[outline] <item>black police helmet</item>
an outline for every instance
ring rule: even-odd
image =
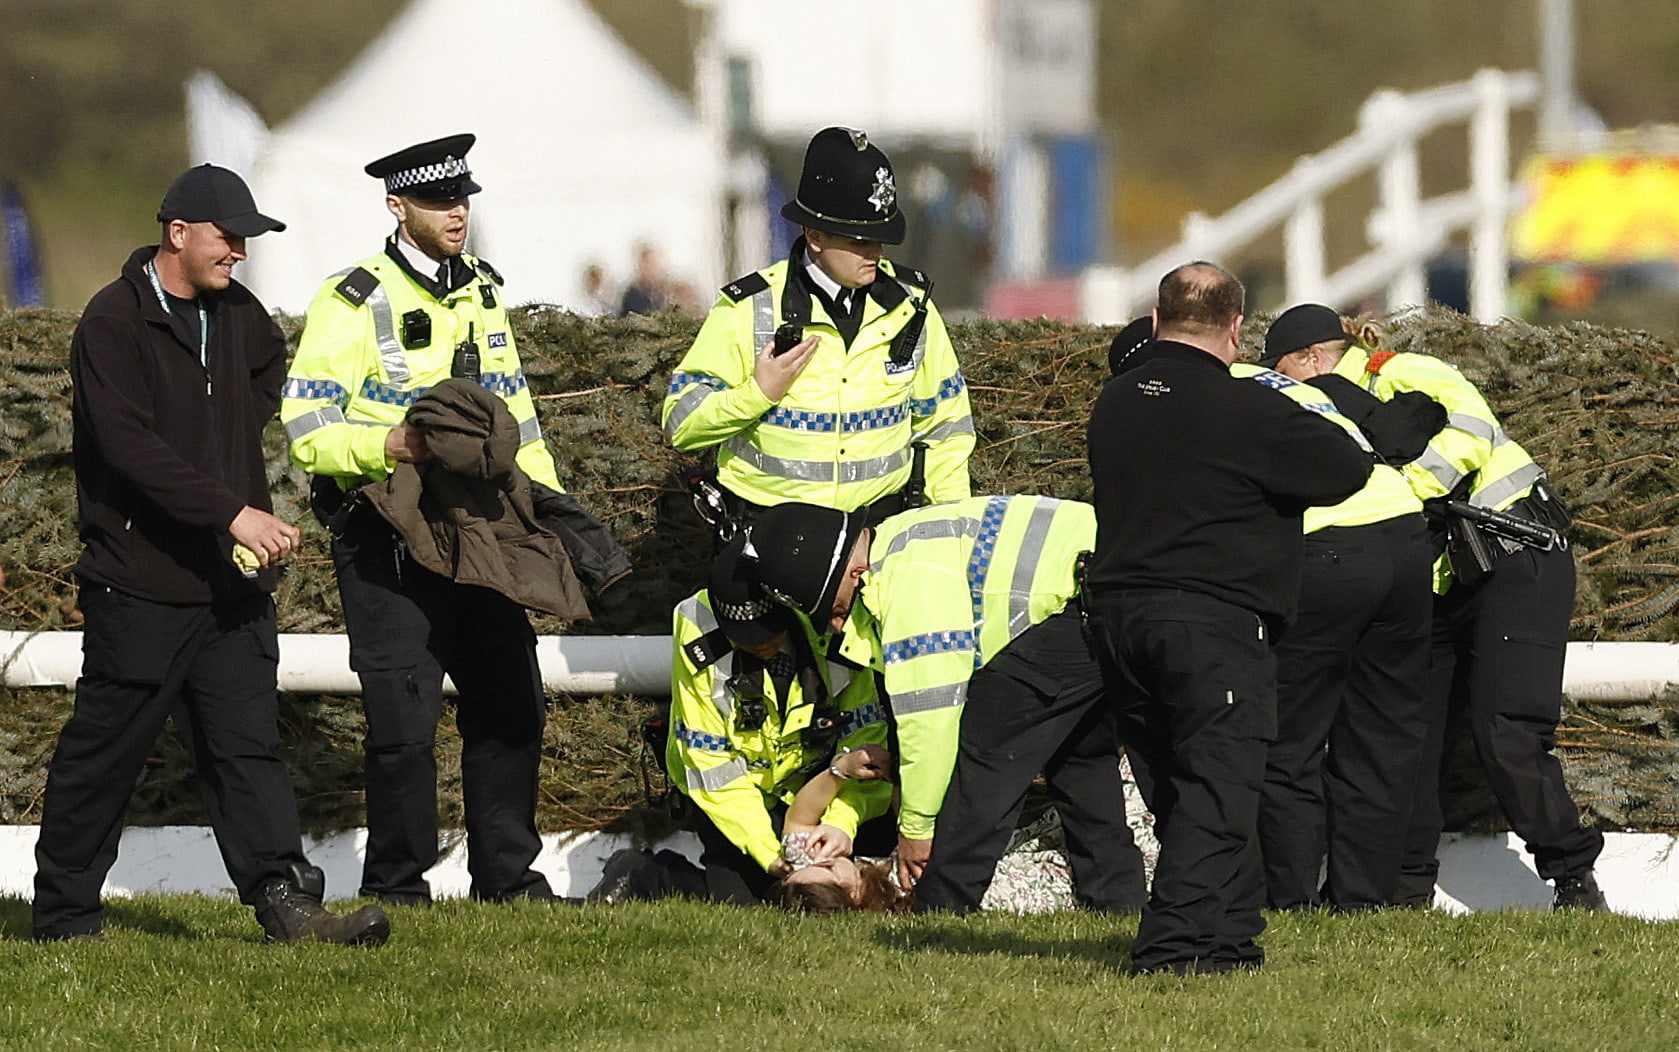
[[[832,126],[817,133],[807,146],[796,197],[782,208],[781,216],[801,226],[849,238],[895,245],[903,243],[907,223],[897,204],[897,192],[891,163],[884,152],[870,142],[864,131]]]
[[[477,140],[474,134],[462,133],[410,146],[366,164],[364,170],[368,175],[383,179],[387,193],[435,201],[452,201],[480,192],[481,186],[473,180],[464,157]]]
[[[745,555],[756,560],[756,578],[770,596],[799,611],[819,627],[830,619],[835,598],[849,563],[849,556],[864,526],[862,516],[824,507],[788,502],[766,510],[748,532]]]

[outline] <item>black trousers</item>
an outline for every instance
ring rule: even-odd
[[[915,890],[916,910],[977,911],[1016,826],[1028,787],[1041,771],[1063,821],[1074,888],[1082,903],[1096,909],[1118,911],[1140,909],[1146,893],[1143,862],[1126,819],[1115,718],[1099,667],[1077,613],[1066,610],[1023,632],[971,678],[962,714],[958,758],[936,822],[931,858]]]
[[[1283,910],[1317,902],[1319,874],[1327,852],[1326,900],[1336,909],[1364,909],[1390,904],[1396,895],[1417,767],[1425,738],[1432,596],[1430,547],[1421,513],[1363,526],[1326,529],[1307,535],[1299,614],[1276,648],[1278,683],[1277,738],[1268,751],[1258,822],[1269,906]]]
[[[1263,879],[1256,835],[1257,812],[1268,744],[1276,731],[1276,672],[1266,627],[1254,613],[1209,596],[1172,589],[1102,589],[1093,595],[1097,624],[1108,644],[1110,688],[1119,706],[1120,735],[1138,768],[1139,783],[1155,816],[1161,851],[1132,954],[1134,971],[1214,972],[1261,965],[1265,956],[1255,940],[1263,930]]]
[[[1547,881],[1590,873],[1603,846],[1602,833],[1582,826],[1554,751],[1561,712],[1561,689],[1576,573],[1571,552],[1524,549],[1499,558],[1490,574],[1471,587],[1455,586],[1435,601],[1428,732],[1417,780],[1401,878],[1400,900],[1421,906],[1431,902],[1438,870],[1437,847],[1444,823],[1440,792],[1440,771],[1448,727],[1467,722],[1481,764],[1505,816],[1533,854],[1539,875]]]
[[[305,865],[294,790],[280,753],[276,690],[278,647],[273,603],[266,595],[215,605],[177,606],[151,602],[100,585],[83,585],[79,601],[84,616],[83,661],[72,714],[63,728],[48,771],[36,857],[33,927],[38,939],[97,933],[102,925],[101,887],[117,855],[124,812],[146,759],[171,714],[192,751],[220,853],[242,901],[253,904],[258,887],[270,879],[289,876],[292,865]]]
[[[431,892],[423,874],[438,860],[436,728],[443,709],[442,677],[447,673],[458,688],[456,721],[463,743],[461,768],[472,896],[485,899],[551,896],[547,879],[530,867],[541,847],[535,819],[538,770],[546,710],[533,633],[524,609],[492,590],[457,584],[420,567],[401,550],[390,527],[371,510],[362,508],[333,540],[333,557],[350,640],[350,663],[361,679],[367,723],[365,748],[368,837],[361,894],[423,901]]]

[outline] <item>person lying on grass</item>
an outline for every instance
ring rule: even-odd
[[[912,895],[899,886],[895,858],[851,857],[849,838],[819,822],[824,809],[845,779],[871,780],[891,777],[891,752],[879,745],[872,744],[837,755],[830,769],[810,779],[792,802],[783,824],[783,858],[771,870],[780,878],[768,898],[789,911],[827,914],[853,909],[887,914],[908,912]],[[1058,813],[1051,807],[1039,817],[1017,829],[982,902],[982,909],[1027,914],[1079,908],[1081,903],[1073,887]]]

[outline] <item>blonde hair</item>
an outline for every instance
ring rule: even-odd
[[[1387,342],[1387,334],[1384,328],[1374,316],[1367,314],[1362,314],[1354,318],[1342,317],[1342,326],[1347,338],[1357,345],[1367,350],[1374,351],[1382,350]]]

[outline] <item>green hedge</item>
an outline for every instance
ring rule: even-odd
[[[1579,325],[1542,328],[1511,322],[1487,328],[1450,311],[1430,310],[1392,320],[1392,347],[1433,353],[1456,363],[1480,384],[1509,430],[1533,452],[1574,507],[1580,580],[1573,634],[1580,639],[1671,640],[1679,637],[1679,532],[1671,515],[1679,499],[1679,372],[1672,347],[1647,334]],[[695,332],[695,321],[673,315],[628,319],[586,319],[539,306],[513,316],[529,379],[567,487],[607,521],[630,551],[638,571],[603,602],[597,620],[574,627],[540,618],[539,631],[665,634],[671,606],[699,586],[709,543],[679,482],[693,460],[666,447],[656,421],[667,378]],[[0,560],[9,578],[0,596],[0,629],[72,629],[78,621],[69,569],[77,556],[65,355],[75,317],[62,311],[0,312]],[[969,380],[979,440],[973,469],[975,492],[1029,492],[1088,499],[1083,432],[1089,405],[1105,377],[1108,330],[1046,322],[969,322],[952,331]],[[1604,826],[1679,827],[1679,728],[1672,699],[1573,708],[1562,735],[1565,762],[1583,806]],[[645,822],[635,725],[656,703],[627,697],[556,699],[542,789],[543,828],[595,828]],[[287,697],[284,714],[307,825],[318,830],[359,824],[360,714],[354,698]],[[342,631],[324,536],[306,511],[302,476],[286,462],[277,424],[267,438],[278,512],[303,526],[307,542],[285,577],[278,600],[283,632]],[[69,706],[65,691],[14,691],[0,700],[0,821],[32,821],[54,735]],[[180,747],[166,738],[142,781],[134,812],[140,821],[197,821],[202,815]],[[1483,821],[1490,814],[1484,797],[1469,793],[1458,818]],[[445,818],[458,821],[458,786],[450,783],[444,797]],[[1246,338],[1256,348],[1264,319],[1255,319]],[[445,752],[459,748],[446,729]],[[297,319],[284,320],[295,340]]]

